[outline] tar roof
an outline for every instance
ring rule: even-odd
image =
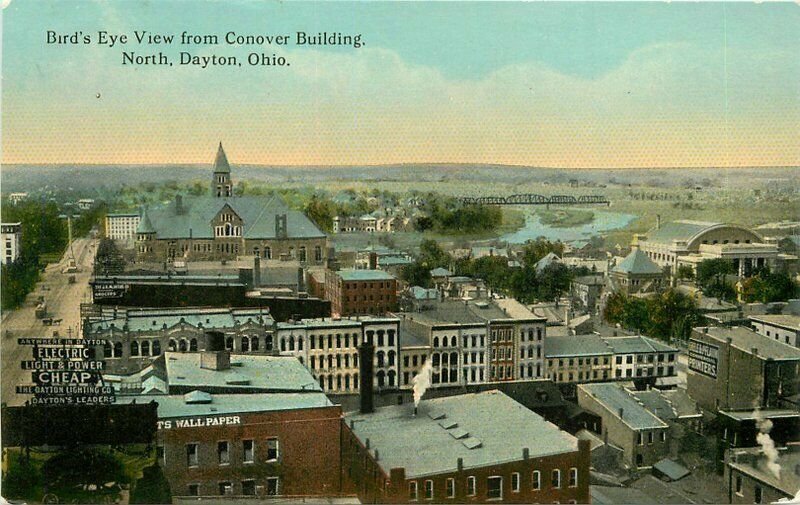
[[[111,329],[112,324],[116,329],[121,329],[127,324],[127,331],[134,332],[160,330],[164,327],[171,328],[181,323],[195,327],[218,328],[233,328],[240,325],[250,323],[265,326],[270,326],[274,323],[272,317],[261,309],[227,309],[172,308],[168,309],[138,310],[125,310],[121,316],[107,320],[87,323],[87,331],[99,331]]]
[[[620,408],[622,412],[621,420],[630,427],[635,430],[666,428],[666,424],[652,413],[641,405],[630,392],[617,383],[597,383],[595,384],[582,384],[578,386],[605,407],[612,415],[619,417]]]
[[[665,223],[660,227],[648,233],[647,238],[648,242],[670,243],[674,241],[688,241],[697,234],[711,227],[718,225],[722,223],[682,220]]]
[[[630,354],[641,353],[664,352],[677,352],[678,349],[670,346],[651,338],[643,336],[622,336],[620,337],[606,337],[605,341],[613,350],[617,354]]]
[[[396,279],[392,275],[382,270],[368,270],[344,269],[336,272],[343,281],[369,281],[392,280]]]
[[[631,393],[639,402],[642,406],[662,420],[667,421],[678,419],[680,417],[695,417],[701,415],[697,409],[696,404],[686,395],[669,397],[666,393],[656,389],[652,389],[647,391],[632,391]]]
[[[508,319],[512,318],[495,304],[488,301],[469,302],[450,300],[446,300],[432,304],[428,309],[418,312],[411,312],[403,314],[408,318],[430,326],[453,324],[468,324],[485,323],[490,320],[501,319]]]
[[[612,272],[615,272],[629,274],[638,274],[642,275],[647,274],[660,274],[663,272],[661,267],[656,264],[642,251],[638,249],[634,249],[625,259],[612,269]]]
[[[132,397],[119,397],[116,403],[142,403],[153,401],[158,403],[158,415],[159,419],[182,417],[205,416],[240,413],[277,411],[329,407],[333,405],[323,392],[296,393],[252,394],[218,394],[208,395],[208,400],[198,398],[199,391],[194,391],[185,395],[155,395]]]
[[[547,358],[553,358],[579,356],[612,355],[612,350],[601,337],[594,335],[582,335],[580,336],[547,336],[545,339],[545,354]]]
[[[401,319],[400,328],[400,334],[402,335],[401,344],[401,348],[416,347],[425,347],[430,346],[430,339],[429,334],[422,325],[415,324],[407,319]]]
[[[231,354],[230,359],[230,369],[216,370],[201,368],[201,352],[187,353],[166,352],[165,357],[167,379],[170,386],[209,388],[244,389],[258,389],[266,391],[321,391],[319,384],[305,367],[294,357],[283,357],[255,355]]]
[[[498,391],[482,392],[421,401],[417,417],[413,416],[413,404],[380,408],[370,414],[350,413],[345,418],[362,444],[369,438],[371,449],[379,452],[378,462],[387,474],[391,468],[405,468],[407,479],[454,471],[457,467],[457,459],[461,457],[465,469],[478,468],[523,459],[523,448],[528,448],[532,458],[577,451],[577,439]]]
[[[785,360],[789,361],[800,360],[800,349],[757,333],[751,329],[735,326],[733,327],[711,327],[707,328],[707,335],[721,342],[725,342],[727,338],[731,338],[731,346],[748,353],[752,352],[752,349],[757,349],[759,357],[776,360]]]
[[[773,315],[758,315],[750,316],[751,320],[762,322],[781,327],[797,331],[800,330],[800,316],[791,314],[777,314]]]
[[[244,196],[221,198],[203,196],[199,197],[181,197],[180,208],[175,201],[161,208],[146,210],[136,232],[156,231],[158,239],[175,239],[186,238],[209,239],[214,238],[211,222],[226,205],[244,221],[243,238],[248,239],[263,239],[276,238],[275,215],[284,214],[288,217],[286,229],[288,238],[325,238],[324,234],[301,212],[290,210],[278,196],[265,197]]]

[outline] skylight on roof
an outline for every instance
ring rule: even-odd
[[[469,433],[465,430],[461,428],[455,428],[457,429],[449,430],[448,432],[453,438],[458,439],[462,439],[468,437]]]
[[[429,417],[434,420],[438,420],[446,418],[446,414],[443,412],[437,411],[433,411],[428,413]]]
[[[447,419],[440,421],[438,424],[443,428],[447,430],[454,428],[458,426],[457,422],[453,420],[448,420]]]
[[[481,447],[482,443],[480,440],[474,437],[469,437],[469,436],[460,441],[466,447],[471,450],[474,449]]]

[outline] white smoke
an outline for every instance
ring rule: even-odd
[[[769,433],[773,427],[773,423],[769,419],[764,419],[759,408],[757,406],[754,411],[754,415],[756,422],[756,426],[759,432],[756,437],[756,441],[761,447],[766,459],[766,468],[774,475],[776,479],[780,479],[781,466],[778,462],[779,454],[775,446],[774,440],[770,437]]]
[[[774,502],[772,503],[788,504],[800,504],[800,490],[797,490],[799,491],[795,494],[793,498],[781,498],[776,501],[778,502]]]
[[[419,406],[419,403],[422,397],[431,384],[432,368],[432,359],[427,359],[418,374],[413,379],[413,395],[415,408]]]

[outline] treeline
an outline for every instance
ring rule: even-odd
[[[67,245],[67,227],[65,221],[59,217],[59,210],[57,204],[51,201],[45,203],[32,200],[26,200],[13,205],[3,201],[2,212],[3,222],[11,223],[20,222],[22,229],[20,258],[9,264],[4,264],[0,270],[0,281],[2,293],[2,309],[7,310],[15,308],[21,305],[28,293],[32,291],[39,278],[40,269],[44,264],[43,255],[61,254]]]
[[[795,298],[800,294],[798,285],[787,272],[773,272],[767,267],[755,268],[747,278],[739,280],[732,261],[725,259],[707,259],[698,264],[695,279],[697,285],[705,295],[716,298],[733,302],[737,301],[737,281],[739,285],[742,301],[746,303],[758,302],[765,303],[780,302]]]
[[[569,290],[572,280],[577,276],[591,274],[587,268],[572,268],[556,261],[538,271],[535,266],[538,261],[551,252],[560,256],[563,252],[563,244],[542,239],[526,243],[520,256],[521,266],[509,264],[509,258],[497,256],[487,256],[475,259],[455,259],[432,240],[423,240],[420,247],[420,253],[415,262],[402,268],[399,276],[410,285],[430,287],[432,283],[430,273],[432,269],[439,267],[448,268],[456,275],[467,276],[483,280],[489,288],[496,292],[512,297],[523,303],[532,303],[536,301],[553,301]]]
[[[415,221],[415,229],[420,232],[431,230],[441,233],[456,234],[479,233],[496,229],[502,224],[503,216],[502,210],[496,206],[473,204],[463,204],[455,198],[428,193],[424,198],[424,203],[421,208],[426,213]]]
[[[611,324],[618,324],[627,329],[669,342],[675,340],[688,340],[692,328],[701,324],[703,318],[699,311],[696,303],[691,297],[671,289],[651,297],[645,298],[630,296],[620,293],[614,293],[608,297],[604,310],[604,319]]]

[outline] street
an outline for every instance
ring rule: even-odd
[[[34,291],[28,295],[23,305],[17,309],[2,314],[2,358],[0,402],[13,406],[23,404],[29,395],[17,395],[15,391],[16,386],[22,384],[30,384],[30,372],[21,370],[20,361],[31,359],[31,346],[19,346],[16,339],[20,337],[52,337],[56,331],[59,337],[80,336],[80,304],[90,301],[89,281],[98,241],[93,239],[82,238],[74,240],[71,249],[75,256],[76,263],[80,271],[73,274],[61,273],[69,264],[71,253],[69,247],[60,262],[48,265]],[[58,325],[47,326],[35,316],[36,301],[39,296],[43,296],[47,305],[47,316],[55,321],[61,320]],[[70,275],[75,275],[75,283],[69,283]]]

